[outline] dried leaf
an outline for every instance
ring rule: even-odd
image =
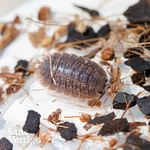
[[[110,87],[112,92],[114,93],[118,93],[118,91],[120,88],[120,79],[121,73],[119,67],[118,67],[115,69],[112,68],[111,70],[111,74],[113,77],[113,79]]]
[[[52,137],[48,134],[50,133],[48,133],[43,130],[39,130],[37,138],[38,138],[40,147],[42,148],[43,147],[46,145],[50,144],[52,141]]]
[[[29,38],[32,43],[34,47],[38,47],[45,37],[46,35],[44,29],[45,28],[40,28],[38,32],[30,33],[29,34]]]

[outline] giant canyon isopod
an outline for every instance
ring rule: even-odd
[[[91,99],[99,97],[101,94],[105,92],[105,88],[107,81],[107,76],[105,72],[102,67],[101,67],[97,64],[89,59],[85,58],[81,56],[78,57],[77,55],[65,53],[53,53],[55,54],[51,54],[43,59],[38,68],[38,73],[39,71],[38,77],[42,85],[48,88],[49,90],[54,91],[73,98],[82,99]]]

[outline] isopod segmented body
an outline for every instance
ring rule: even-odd
[[[104,70],[97,64],[89,59],[86,58],[81,56],[78,57],[77,55],[65,53],[53,53],[55,54],[51,54],[45,58],[43,60],[40,64],[37,71],[41,73],[38,76],[39,79],[42,85],[48,88],[49,90],[54,91],[73,98],[82,99],[91,99],[96,98],[100,96],[100,93],[103,93],[105,89],[105,85],[107,81],[107,76]]]

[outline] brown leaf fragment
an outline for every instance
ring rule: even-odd
[[[50,50],[55,39],[55,36],[54,35],[50,37],[45,37],[42,42],[41,42],[39,46],[43,48],[48,48],[46,49]]]
[[[17,34],[18,35],[20,31],[14,28],[14,26],[12,26],[8,28],[7,26],[7,29],[6,34],[3,36],[1,41],[0,42],[0,51],[4,48],[11,42],[15,39],[16,36],[17,38]]]
[[[22,72],[19,72],[15,73],[0,73],[0,77],[5,77],[17,79],[22,78],[23,73]]]
[[[0,86],[0,101],[4,100],[3,99],[2,95],[3,95],[4,92],[2,88]]]
[[[48,134],[50,133],[48,133],[43,130],[39,130],[37,137],[39,141],[39,144],[41,148],[45,146],[46,145],[50,144],[52,141],[52,137]]]
[[[87,131],[92,127],[92,124],[90,124],[86,123],[83,128]]]
[[[113,77],[113,79],[110,87],[111,89],[112,94],[113,93],[117,93],[120,88],[120,79],[121,73],[119,67],[118,67],[115,69],[112,68],[111,70],[111,74]]]
[[[132,130],[131,131],[126,133],[127,137],[128,136],[130,135],[131,137],[131,135],[140,136],[143,134],[139,132],[142,130],[139,128],[137,128]]]
[[[55,111],[51,113],[53,114],[49,115],[48,120],[48,122],[52,122],[55,123],[59,122],[60,117],[61,113],[61,109],[60,108]]]
[[[81,113],[83,114],[79,117],[80,121],[84,123],[85,122],[87,122],[92,119],[91,116],[91,115],[83,113]]]
[[[137,129],[135,128],[142,126],[146,126],[148,125],[144,122],[129,122],[129,126],[131,130],[133,129]]]
[[[122,64],[121,57],[115,57],[115,63],[120,64]]]
[[[38,15],[38,19],[42,21],[46,21],[50,16],[50,8],[48,7],[42,7],[39,11]]]
[[[9,95],[13,93],[15,93],[20,90],[21,86],[12,84],[12,85],[9,86],[6,90],[7,95]]]
[[[39,31],[38,32],[30,33],[29,34],[29,38],[32,43],[34,47],[38,47],[41,42],[42,42],[46,35],[45,34],[44,28],[39,28]]]
[[[5,66],[1,68],[1,72],[3,73],[9,71],[9,68],[6,66]]]
[[[118,142],[119,141],[112,138],[109,142],[109,145],[111,148],[115,146]]]
[[[95,106],[100,107],[102,103],[99,99],[92,99],[87,101],[87,105],[92,107]]]
[[[101,56],[102,60],[104,60],[109,61],[107,60],[112,61],[113,60],[115,55],[114,51],[115,50],[111,48],[107,48],[103,50],[102,49]]]
[[[111,64],[106,61],[100,61],[101,64],[105,66],[111,66],[109,65]]]
[[[58,39],[67,32],[68,28],[68,26],[62,26],[60,27],[56,30],[54,34],[56,40],[57,39]]]
[[[12,23],[17,24],[21,24],[21,21],[18,15],[17,15]]]

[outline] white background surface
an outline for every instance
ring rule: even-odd
[[[0,121],[0,138],[4,136],[8,138],[13,138],[24,137],[31,140],[32,135],[25,135],[11,136],[11,131],[15,132],[19,129],[16,125],[20,125],[19,131],[21,130],[25,122],[28,110],[32,109],[36,111],[41,114],[41,122],[48,127],[56,128],[50,123],[48,123],[42,119],[47,118],[49,114],[50,114],[57,109],[60,108],[62,109],[62,120],[64,116],[78,116],[80,112],[88,113],[93,115],[97,112],[103,114],[107,111],[106,110],[97,108],[84,109],[72,104],[69,104],[65,99],[59,99],[46,91],[39,83],[39,82],[36,78],[29,78],[26,85],[25,84],[25,88],[29,93],[33,90],[39,89],[43,89],[45,90],[31,92],[31,94],[35,101],[32,101],[27,97],[24,102],[20,106],[20,103],[26,95],[22,90],[12,96],[5,102],[5,106],[1,110],[2,114],[1,115],[2,119]],[[26,2],[25,2],[9,11],[0,17],[0,22],[5,22],[10,21],[14,19],[16,15],[20,16],[23,22],[23,24],[21,28],[26,29],[29,21],[23,20],[27,17],[37,20],[37,13],[40,8],[44,6],[48,6],[51,8],[52,14],[57,15],[57,14],[64,15],[72,14],[76,13],[88,17],[87,14],[76,8],[72,5],[73,3],[81,5],[86,6],[92,9],[97,8],[101,1],[99,0],[54,0],[31,0]],[[28,37],[28,33],[21,33],[17,39],[3,50],[0,53],[0,68],[3,66],[8,66],[12,73],[14,68],[14,67],[19,59],[24,59],[29,60],[41,49],[33,47]],[[136,0],[108,0],[105,4],[100,7],[99,12],[103,17],[110,16],[114,14],[121,14],[131,5],[138,1]],[[52,132],[53,140],[51,144],[43,148],[43,150],[67,150],[71,149],[74,150],[78,148],[80,144],[80,140],[75,140],[67,142],[58,135],[54,135]],[[84,123],[81,123],[78,118],[74,119],[65,119],[65,121],[73,122],[77,125],[79,135],[84,134],[90,132],[99,130],[99,127],[92,127],[88,132],[83,130]],[[108,146],[108,143],[100,143],[93,147],[92,146],[98,142],[90,141],[84,143],[82,147],[84,150],[89,148],[95,150],[102,149],[103,146]],[[143,121],[143,116],[136,106],[134,108],[130,108],[136,121]],[[27,30],[33,32],[38,29],[39,25],[33,23],[32,22]],[[137,94],[140,90],[136,87],[133,91],[133,88],[128,87],[128,89],[124,89],[128,92],[133,94]],[[16,144],[14,141],[14,149],[18,150],[22,149],[20,145],[22,145],[24,148],[26,144]],[[26,149],[33,149],[40,150],[40,149],[37,143],[30,146]],[[143,138],[148,138],[147,129],[143,130],[142,128]],[[119,110],[115,112],[118,118],[120,117],[124,111]],[[50,34],[52,34],[57,27],[50,27]],[[61,24],[66,24],[67,21],[56,20]],[[126,116],[131,122],[131,117],[127,111]],[[119,19],[126,20],[122,15],[118,15]],[[127,66],[125,72],[132,71]],[[98,23],[102,25],[105,23],[103,22]],[[53,103],[51,102],[55,99],[57,100]],[[111,139],[109,136],[105,139]],[[118,134],[113,137],[117,138]],[[107,100],[111,103],[111,99]],[[51,52],[55,51],[54,48]],[[123,73],[122,76],[127,74]],[[76,53],[79,51],[73,51]],[[82,104],[85,105],[85,103]]]

